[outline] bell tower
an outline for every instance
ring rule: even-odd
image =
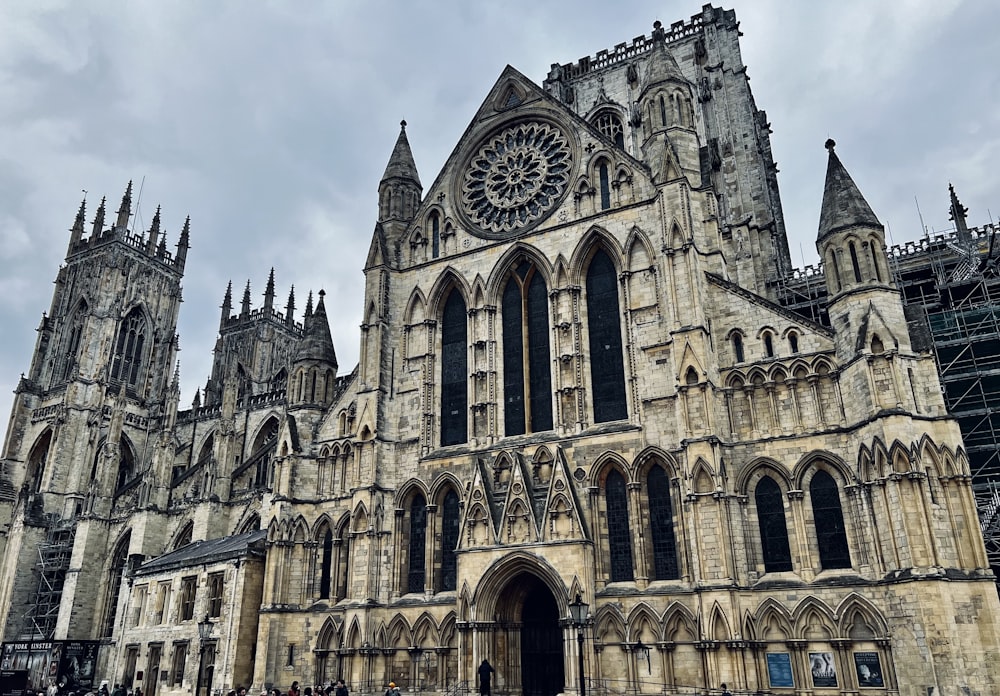
[[[178,395],[172,385],[177,362],[177,324],[190,226],[185,220],[174,251],[168,250],[159,208],[148,231],[133,228],[133,186],[129,182],[111,226],[106,226],[106,200],[100,202],[89,235],[85,234],[86,202],[81,204],[71,228],[66,258],[57,274],[50,308],[42,317],[29,370],[17,386],[3,458],[1,488],[12,493],[0,497],[0,524],[21,531],[6,538],[5,566],[0,569],[4,597],[0,597],[4,638],[90,636],[100,622],[95,602],[73,601],[75,584],[99,583],[97,577],[87,578],[92,563],[95,573],[112,541],[107,523],[92,524],[147,505],[155,442]],[[41,545],[50,544],[54,535],[76,548],[81,545],[96,551],[73,556],[83,559],[79,574],[59,592],[31,602],[45,583],[33,569]],[[22,599],[35,608],[27,615],[5,614],[11,601]]]

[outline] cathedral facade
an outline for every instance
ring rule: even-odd
[[[1000,605],[980,533],[961,433],[945,409],[933,355],[914,342],[887,259],[884,230],[830,143],[817,243],[828,292],[829,326],[782,307],[773,288],[791,269],[766,116],[755,105],[740,55],[735,14],[708,5],[698,15],[575,63],[554,65],[542,85],[505,68],[429,189],[422,186],[403,124],[382,179],[366,274],[359,365],[346,375],[339,368],[321,290],[297,321],[295,296],[276,306],[273,273],[260,309],[226,291],[211,377],[189,411],[179,410],[176,331],[189,225],[170,252],[155,217],[150,231],[130,230],[131,188],[109,226],[103,200],[88,234],[81,205],[29,371],[19,384],[3,453],[0,599],[4,668],[27,670],[27,679],[78,679],[107,679],[155,696],[345,680],[354,691],[376,694],[391,680],[408,692],[468,693],[484,658],[494,666],[497,693],[719,694],[724,683],[736,694],[998,694]]]

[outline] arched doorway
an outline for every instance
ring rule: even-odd
[[[511,579],[498,598],[497,613],[501,627],[500,645],[507,647],[504,663],[509,669],[505,675],[509,692],[532,696],[554,696],[564,691],[565,679],[563,645],[564,636],[557,602],[548,586],[536,575],[523,571]]]

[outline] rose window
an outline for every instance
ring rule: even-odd
[[[503,233],[529,225],[539,220],[558,204],[567,189],[571,165],[571,151],[564,135],[551,125],[537,122],[529,122],[511,126],[488,138],[471,160],[462,188],[462,197],[467,213],[477,225],[488,232]]]

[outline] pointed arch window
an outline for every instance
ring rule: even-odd
[[[409,513],[408,559],[409,564],[407,578],[407,592],[414,593],[423,593],[425,588],[425,579],[426,575],[425,564],[426,518],[426,501],[423,496],[418,493],[413,496],[410,504]]]
[[[615,268],[606,252],[600,248],[592,259],[588,269],[586,284],[591,377],[593,393],[594,421],[599,423],[628,418],[622,345],[620,309]]]
[[[442,357],[441,426],[441,445],[446,446],[467,442],[468,412],[468,373],[467,316],[466,305],[461,293],[453,289],[450,293],[445,303],[442,316]]]
[[[739,332],[733,334],[731,338],[735,361],[737,363],[741,363],[745,361],[745,355],[744,351],[743,338]]]
[[[115,490],[116,494],[135,478],[136,473],[134,456],[131,448],[123,436],[119,443],[119,459]]]
[[[653,551],[654,580],[674,580],[680,577],[677,555],[670,487],[670,481],[666,471],[659,465],[651,467],[647,476],[647,487],[649,502],[650,528]]]
[[[598,167],[600,194],[601,210],[606,210],[611,207],[610,194],[609,170],[607,161],[602,160]]]
[[[755,490],[755,499],[765,572],[777,572],[792,571],[792,566],[782,492],[778,484],[770,476],[765,476],[758,483]]]
[[[70,378],[78,362],[81,341],[88,310],[87,302],[81,300],[69,326],[59,378],[63,380]]]
[[[111,364],[111,378],[134,388],[138,383],[143,360],[143,352],[146,339],[147,326],[142,311],[137,307],[130,312],[119,325],[119,329]]]
[[[798,334],[794,332],[790,332],[788,335],[789,349],[792,354],[797,354],[799,351],[799,345]]]
[[[665,101],[662,95],[658,99],[659,105],[659,109],[661,120],[661,124],[664,128],[668,125],[667,112]]]
[[[632,533],[630,528],[625,478],[616,470],[611,470],[606,479],[605,488],[610,566],[610,582],[634,580],[634,575],[631,542]]]
[[[619,148],[624,150],[624,131],[622,121],[618,115],[612,111],[608,110],[603,110],[592,121],[602,135]]]
[[[320,599],[329,599],[331,590],[333,554],[333,533],[327,528],[322,538],[322,543],[320,561],[319,595]]]
[[[433,211],[430,217],[430,220],[432,232],[432,258],[438,258],[440,253],[440,217],[437,211]]]
[[[774,350],[773,339],[771,333],[765,332],[763,336],[764,349],[765,357],[770,358],[774,358]]]
[[[882,282],[882,276],[877,254],[875,242],[870,242],[866,244],[869,248],[870,257],[875,277],[878,282]]]
[[[855,282],[862,282],[862,276],[857,251],[855,243],[853,241],[849,243],[849,251],[852,267]]]
[[[519,263],[510,275],[503,292],[502,305],[505,417],[505,433],[509,436],[552,429],[552,401],[549,344],[548,294],[545,281],[534,265],[525,260]]]
[[[41,490],[41,486],[43,481],[49,450],[51,446],[52,434],[52,430],[47,429],[44,433],[33,446],[28,458],[28,463],[25,480],[29,483],[31,492],[36,493]]]
[[[100,629],[100,637],[112,637],[116,621],[119,594],[125,567],[127,562],[130,537],[130,531],[125,536],[115,549],[111,559],[105,586],[104,609]]]
[[[454,490],[449,489],[443,500],[441,523],[441,550],[440,591],[452,591],[457,589],[457,548],[459,540],[459,497]]]
[[[818,470],[810,483],[810,491],[816,535],[822,569],[838,569],[851,567],[851,562],[842,509],[838,487],[833,477],[825,471]]]

